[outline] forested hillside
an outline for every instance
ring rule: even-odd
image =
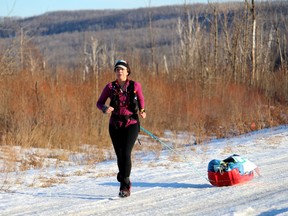
[[[124,52],[128,49],[139,49],[144,51],[151,46],[152,35],[153,33],[153,46],[163,46],[172,44],[177,39],[175,30],[177,21],[184,13],[182,5],[177,7],[144,8],[135,10],[75,11],[70,12],[66,11],[55,12],[44,14],[40,16],[17,20],[8,18],[0,25],[0,37],[3,38],[2,43],[6,43],[14,39],[17,44],[17,38],[21,37],[21,28],[25,37],[41,50],[42,54],[49,60],[52,65],[69,65],[76,62],[80,64],[81,58],[84,54],[83,50],[86,43],[91,43],[91,37],[92,37],[107,48],[108,53],[113,49],[119,52]]]
[[[14,43],[18,44],[22,37],[24,43],[35,46],[50,65],[57,66],[62,65],[75,67],[80,64],[84,55],[84,47],[93,43],[91,38],[104,46],[107,53],[110,57],[115,51],[122,53],[131,52],[139,52],[140,57],[145,60],[146,64],[152,60],[157,64],[163,65],[163,56],[165,56],[168,66],[178,66],[175,62],[175,56],[179,55],[177,48],[181,40],[183,41],[184,34],[188,34],[188,31],[195,36],[200,29],[203,36],[208,37],[213,40],[211,37],[215,32],[216,27],[219,39],[227,40],[227,34],[231,33],[230,38],[238,32],[240,37],[242,37],[240,28],[248,28],[251,8],[243,3],[239,3],[182,5],[152,8],[143,8],[131,10],[102,10],[80,11],[66,11],[52,12],[37,16],[23,19],[7,18],[3,19],[0,25],[0,43],[2,47],[8,44]],[[259,3],[256,13],[259,20],[258,28],[260,33],[268,35],[272,28],[277,28],[280,33],[285,30],[288,10],[284,1],[277,1],[272,3]],[[248,26],[240,26],[241,23]],[[192,35],[186,36],[192,39]]]

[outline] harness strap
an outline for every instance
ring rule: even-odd
[[[113,113],[112,116],[113,120],[123,121],[124,122],[130,120],[128,119],[132,120],[136,120],[138,119],[138,115],[137,114],[125,115],[118,115]]]
[[[135,114],[127,115],[122,115],[112,114],[112,116],[111,116],[114,121],[122,121],[125,126],[127,122],[129,120],[136,120],[138,123],[138,131],[140,131],[140,123],[139,118],[137,113],[133,113]],[[115,125],[117,127],[118,127],[116,123]]]

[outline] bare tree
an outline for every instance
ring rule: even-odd
[[[251,0],[251,4],[249,4],[248,0],[245,0],[247,5],[250,7],[252,27],[251,30],[251,62],[252,66],[251,73],[250,84],[254,85],[255,83],[255,78],[257,82],[259,78],[258,72],[256,75],[256,16],[255,5],[255,1],[253,0]]]
[[[179,51],[180,60],[183,70],[184,68],[185,77],[189,78],[193,77],[193,74],[191,74],[191,66],[193,65],[193,61],[194,43],[196,41],[195,37],[195,33],[197,33],[193,31],[193,27],[195,29],[194,23],[195,19],[191,15],[189,11],[187,6],[185,6],[184,21],[183,21],[179,18],[178,17],[177,29],[177,33],[180,40]]]
[[[218,12],[216,6],[213,7],[214,24],[214,53],[213,51],[214,55],[214,71],[217,71],[218,67],[218,30],[219,32],[218,25]]]
[[[149,39],[150,55],[151,63],[150,63],[152,67],[152,74],[156,75],[155,74],[155,72],[157,68],[156,66],[155,57],[156,53],[155,52],[155,40],[154,35],[155,33],[153,27],[153,14],[151,8],[150,9],[151,4],[151,0],[149,0],[149,8],[148,13],[149,25],[148,30],[149,28]]]

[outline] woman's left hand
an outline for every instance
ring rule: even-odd
[[[141,112],[140,115],[144,120],[146,117],[146,112]]]

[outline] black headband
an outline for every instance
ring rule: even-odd
[[[118,61],[115,65],[114,69],[115,68],[116,70],[117,66],[121,65],[127,67],[125,68],[129,68],[128,64],[122,61]]]
[[[114,72],[118,66],[123,66],[127,68],[128,74],[129,76],[131,72],[129,65],[126,61],[122,60],[118,60],[115,65],[114,68]]]

